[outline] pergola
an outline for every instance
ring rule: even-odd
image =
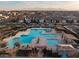
[[[58,50],[61,51],[68,51],[75,50],[75,48],[70,44],[58,44]]]
[[[66,34],[65,32],[64,37],[64,39],[68,41],[70,45],[72,43],[76,44],[77,43],[73,40],[77,40],[79,39],[74,36],[75,35],[70,34]]]
[[[69,39],[76,40],[78,40],[75,36],[71,34],[66,34],[65,32],[64,36]]]

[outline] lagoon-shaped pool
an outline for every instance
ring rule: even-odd
[[[47,42],[49,46],[51,46],[56,45],[61,43],[61,40],[59,39],[55,39],[59,36],[61,35],[56,33],[52,34],[43,34],[43,32],[47,32],[46,31],[51,29],[49,28],[31,28],[30,31],[31,32],[27,35],[20,35],[19,37],[15,37],[15,38],[8,41],[7,47],[11,47],[10,48],[14,46],[15,42],[17,42],[17,41],[21,44],[23,45],[30,44],[34,38],[42,37],[48,40],[47,41]]]

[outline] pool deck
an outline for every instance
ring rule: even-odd
[[[47,47],[47,40],[43,38],[39,38],[39,44],[38,42],[37,44],[38,38],[34,38],[36,39],[33,39],[31,43],[33,46],[40,45],[41,46],[42,45],[46,45]]]
[[[17,37],[21,35],[28,35],[30,33],[30,29],[25,30],[27,31],[22,31],[18,32],[15,36]]]
[[[25,30],[27,31],[22,31],[18,32],[15,36],[11,36],[7,38],[3,39],[3,42],[7,42],[12,39],[16,37],[19,37],[21,35],[28,35],[30,33],[30,29]]]

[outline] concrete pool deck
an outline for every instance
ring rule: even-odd
[[[19,32],[15,35],[16,37],[22,35],[28,35],[30,33],[30,29],[25,30],[27,31],[21,31]]]
[[[27,31],[22,31],[18,32],[15,36],[11,36],[7,38],[3,39],[3,42],[7,42],[12,39],[16,37],[19,37],[21,35],[28,35],[30,33],[30,29],[25,30]]]
[[[40,36],[40,38],[36,38],[32,40],[31,45],[36,46],[38,45],[43,46],[47,46],[47,40],[45,38],[41,38]],[[37,43],[38,39],[39,39],[39,43]]]

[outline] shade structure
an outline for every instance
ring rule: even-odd
[[[68,44],[59,44],[58,47],[59,50],[65,51],[69,50],[67,51],[75,50],[75,49],[72,45]]]
[[[59,44],[58,47],[58,51],[60,52],[64,52],[68,54],[68,56],[73,57],[77,56],[76,55],[77,50],[76,52],[76,50],[72,45],[68,44]]]

